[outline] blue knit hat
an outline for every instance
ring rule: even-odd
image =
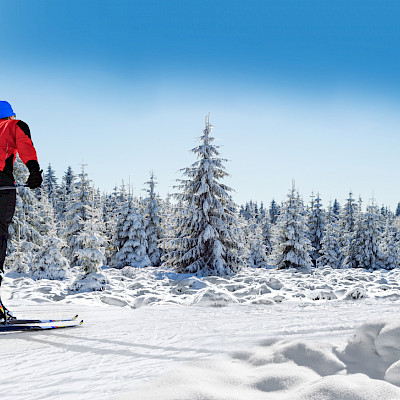
[[[15,114],[10,104],[6,101],[0,101],[0,119],[2,118],[6,118],[15,115]]]

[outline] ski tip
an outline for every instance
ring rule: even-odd
[[[80,325],[84,324],[83,323],[83,320],[81,320],[79,324]]]
[[[76,315],[71,319],[76,320],[78,318],[78,314]]]

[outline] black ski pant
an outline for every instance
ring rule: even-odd
[[[16,191],[12,189],[10,190],[2,190],[0,185],[0,273],[4,272],[4,264],[6,253],[8,237],[9,237],[8,230],[9,225],[11,222],[15,211],[16,201]],[[0,276],[0,286],[2,280]]]

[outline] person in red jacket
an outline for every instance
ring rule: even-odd
[[[26,184],[31,190],[40,187],[42,180],[42,172],[40,169],[36,152],[31,139],[30,129],[26,123],[17,119],[11,105],[5,101],[0,101],[0,286],[3,279],[4,271],[4,264],[6,253],[8,237],[8,227],[12,220],[14,214],[16,202],[16,195],[15,184],[13,174],[13,167],[17,152],[29,171],[29,177]],[[12,319],[12,313],[4,307],[0,296],[0,322],[7,322],[7,319]]]

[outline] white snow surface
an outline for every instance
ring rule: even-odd
[[[178,275],[167,269],[126,267],[122,270],[106,269],[102,271],[108,280],[102,292],[75,293],[69,290],[75,274],[63,281],[33,280],[27,275],[8,273],[2,287],[2,300],[19,317],[61,318],[79,313],[84,322],[83,326],[68,330],[0,334],[2,346],[0,383],[2,400],[45,399],[99,399],[172,400],[185,399],[219,400],[248,399],[351,400],[400,399],[400,271],[337,270],[326,267],[310,271],[263,269],[246,269],[234,276],[201,278],[191,275]]]

